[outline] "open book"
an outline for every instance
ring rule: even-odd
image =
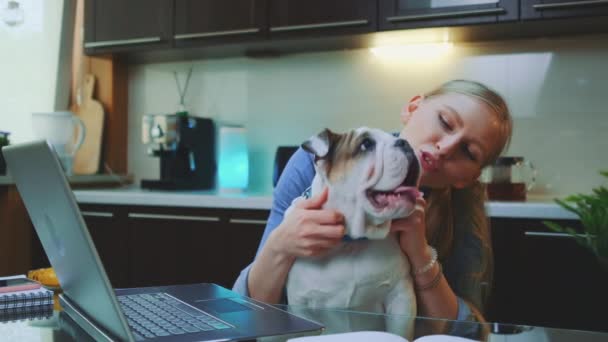
[[[310,336],[294,338],[287,341],[291,342],[367,342],[371,341],[376,342],[409,342],[407,339],[398,335],[386,332],[374,331],[360,331],[354,332],[332,334],[315,336]],[[428,335],[416,339],[415,342],[466,342],[477,341],[470,339],[456,336],[444,335]]]

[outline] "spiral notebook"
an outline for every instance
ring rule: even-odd
[[[54,303],[53,292],[43,287],[39,284],[28,279],[23,275],[17,275],[19,276],[0,277],[0,316],[0,322],[19,321],[17,320],[47,318],[52,316]]]
[[[20,291],[16,292],[2,293],[0,295],[0,311],[25,307],[36,306],[53,305],[53,292],[44,288],[39,288],[39,289]]]
[[[52,304],[43,304],[45,305],[26,306],[9,308],[0,310],[0,323],[16,321],[28,320],[47,319],[53,317],[54,307]]]

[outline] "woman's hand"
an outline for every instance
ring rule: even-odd
[[[408,258],[412,266],[413,270],[421,268],[428,263],[431,257],[428,253],[426,235],[426,225],[425,218],[426,202],[421,196],[416,200],[415,209],[408,217],[400,219],[393,220],[391,226],[391,232],[395,232],[398,234],[400,246],[402,250]]]
[[[306,257],[322,255],[330,249],[340,243],[345,233],[344,220],[343,215],[337,211],[332,209],[322,209],[323,204],[327,201],[328,193],[327,187],[321,193],[308,199],[303,199],[296,201],[281,223],[270,236],[267,243],[277,253],[292,257]]]

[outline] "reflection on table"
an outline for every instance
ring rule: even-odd
[[[608,341],[608,333],[582,331],[515,325],[492,323],[480,323],[464,321],[456,321],[394,315],[389,316],[375,313],[358,312],[345,310],[315,309],[282,305],[277,305],[277,307],[302,317],[319,322],[325,326],[323,334],[330,334],[361,331],[384,331],[397,334],[411,341],[422,336],[442,334],[462,337],[480,341],[499,342],[529,342],[570,341],[583,342]],[[94,341],[91,337],[63,312],[55,311],[51,318],[0,323],[0,341]],[[290,338],[304,336],[298,335],[267,337],[258,340],[265,342],[274,342],[285,341]]]

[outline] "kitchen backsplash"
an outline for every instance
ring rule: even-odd
[[[368,49],[287,55],[279,58],[261,59],[237,58],[139,65],[132,66],[129,71],[129,170],[139,178],[159,177],[158,159],[147,156],[141,141],[141,115],[173,112],[177,109],[178,93],[173,71],[177,70],[183,85],[187,70],[193,66],[193,73],[185,99],[187,107],[193,115],[213,118],[217,124],[241,124],[247,128],[250,154],[250,192],[271,192],[274,151],[278,145],[297,145],[326,126],[338,132],[364,125],[395,131],[400,129],[399,113],[402,106],[415,95],[429,90],[448,79],[463,78],[480,81],[494,88],[507,99],[514,117],[514,135],[507,154],[523,156],[534,163],[539,172],[538,183],[531,195],[563,196],[575,192],[587,192],[602,182],[597,170],[608,169],[608,154],[606,89],[608,85],[608,37],[596,37],[458,44],[441,56],[423,56],[413,53],[395,58],[375,56]]]

